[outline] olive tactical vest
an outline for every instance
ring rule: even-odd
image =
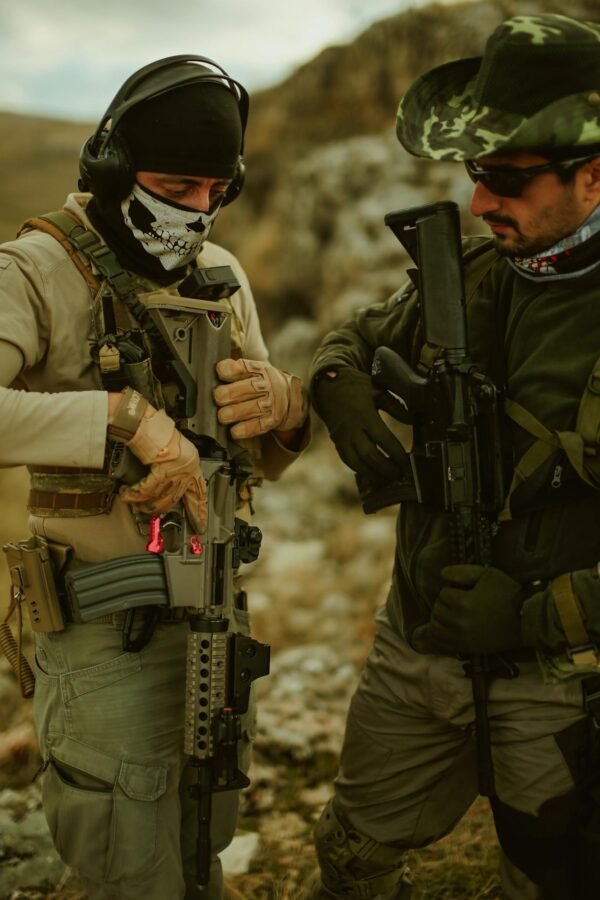
[[[116,256],[96,233],[86,228],[76,216],[63,210],[26,220],[18,235],[35,229],[49,234],[61,244],[85,281],[92,299],[94,341],[91,355],[98,367],[99,383],[107,391],[119,391],[127,384],[139,391],[153,406],[164,409],[176,420],[175,398],[180,388],[169,380],[168,367],[164,365],[164,348],[157,331],[150,321],[143,302],[144,295],[157,292],[157,285],[149,280],[123,269]],[[31,489],[28,507],[33,515],[71,517],[95,515],[109,511],[119,483],[115,474],[113,449],[108,444],[104,470],[36,466],[31,469]],[[244,326],[229,298],[222,301],[231,309],[231,356],[239,359],[245,341]],[[239,484],[240,499],[247,500],[251,495],[251,485],[261,481],[247,476]],[[259,456],[258,442],[244,443],[248,456],[247,470],[251,468],[251,459]],[[175,295],[177,285],[160,290]]]

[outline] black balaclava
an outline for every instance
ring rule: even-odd
[[[201,81],[175,88],[135,106],[126,114],[116,130],[132,162],[133,170],[229,179],[234,176],[240,153],[243,137],[238,100],[231,90],[223,84]],[[90,218],[124,267],[164,284],[175,281],[185,273],[185,265],[166,271],[160,261],[148,253],[125,223],[121,206],[125,197],[97,191],[87,207]]]

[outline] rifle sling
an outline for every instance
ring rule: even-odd
[[[64,210],[60,210],[52,213],[27,219],[18,231],[17,236],[21,235],[33,230],[37,230],[49,234],[60,243],[84,279],[94,299],[100,286],[100,282],[93,273],[90,265],[83,250],[75,244],[74,235],[78,230],[89,233],[75,216]]]
[[[598,652],[588,633],[577,597],[573,590],[572,582],[570,573],[565,573],[555,578],[551,583],[551,592],[568,645],[568,653],[571,660],[575,665],[597,666],[599,662]]]
[[[506,415],[536,439],[520,458],[516,467],[504,507],[499,516],[499,521],[507,521],[511,518],[510,503],[513,492],[547,461],[557,449],[562,449],[577,473],[590,487],[597,489],[600,485],[597,475],[589,469],[586,456],[595,459],[599,446],[598,441],[600,426],[600,397],[592,393],[587,385],[580,402],[576,431],[551,431],[531,413],[515,401],[508,398],[504,400],[504,410]],[[590,381],[600,373],[600,358],[595,365]],[[585,435],[578,430],[584,417],[586,421]],[[587,443],[586,438],[597,441],[595,446]]]

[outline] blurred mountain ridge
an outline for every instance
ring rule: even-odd
[[[274,355],[307,354],[320,333],[358,307],[383,299],[402,282],[403,258],[399,247],[383,226],[383,215],[390,210],[442,199],[455,199],[464,211],[463,224],[467,233],[480,229],[468,214],[469,186],[461,166],[411,159],[398,144],[394,131],[397,103],[409,84],[426,69],[458,57],[480,55],[489,34],[504,19],[516,14],[565,11],[560,0],[480,0],[410,9],[374,23],[351,43],[328,47],[274,87],[253,94],[245,150],[247,177],[242,197],[218,218],[212,237],[237,253],[251,280],[267,337],[276,336]],[[76,188],[79,149],[95,125],[0,113],[0,239],[10,239],[24,219],[60,206],[67,192]],[[598,0],[571,0],[569,14],[586,20],[598,18]],[[285,324],[288,334],[278,338]]]

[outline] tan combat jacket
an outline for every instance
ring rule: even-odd
[[[94,336],[91,295],[84,279],[59,242],[51,236],[36,230],[0,246],[0,414],[3,436],[0,445],[0,465],[89,467],[101,470],[105,459],[107,416],[107,393],[102,389],[99,372],[89,353]],[[145,538],[138,532],[128,506],[116,497],[109,514],[79,518],[31,516],[30,525],[33,532],[74,547],[77,557],[93,562],[144,551]],[[207,241],[203,246],[201,257],[203,266],[232,266],[242,288],[230,299],[242,338],[242,356],[266,361],[268,354],[261,332],[257,311],[247,278],[237,259],[224,249]],[[299,455],[281,446],[272,434],[262,437],[263,457],[258,476],[275,479]],[[89,194],[70,194],[64,207],[78,216],[86,227],[95,230],[85,215]],[[15,372],[11,360],[22,357],[21,369]]]

